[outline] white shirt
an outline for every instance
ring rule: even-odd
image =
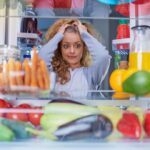
[[[58,93],[64,92],[68,94],[69,96],[74,97],[85,97],[87,94],[88,88],[89,90],[88,85],[88,83],[83,71],[83,67],[79,68],[77,68],[73,70],[71,68],[70,71],[71,79],[67,83],[63,85],[57,82],[55,86],[55,92]]]

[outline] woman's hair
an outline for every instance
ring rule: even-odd
[[[54,57],[52,59],[52,65],[53,69],[56,73],[58,77],[59,82],[62,84],[64,84],[70,80],[69,64],[63,59],[61,52],[61,41],[58,45],[57,49],[55,50]],[[49,28],[45,38],[46,42],[47,42],[53,38],[63,24],[71,24],[65,30],[65,32],[69,32],[78,33],[79,35],[79,31],[77,27],[72,24],[78,20],[76,19],[61,19],[57,21]],[[83,49],[83,54],[81,60],[81,66],[86,67],[88,67],[91,63],[91,57],[86,45],[85,44],[83,41],[84,46]],[[90,25],[86,23],[81,23],[87,28],[87,32],[88,32],[95,37],[96,33]]]

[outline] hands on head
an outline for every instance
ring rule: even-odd
[[[64,24],[59,28],[58,32],[64,33],[67,27],[72,26],[76,26],[81,34],[82,32],[86,31],[87,33],[87,27],[82,24],[79,20],[74,21],[72,24]]]
[[[80,33],[85,32],[83,31],[87,31],[87,27],[82,24],[79,20],[77,20],[72,24],[76,26],[77,26]]]

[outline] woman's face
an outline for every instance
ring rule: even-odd
[[[80,33],[69,32],[65,32],[64,35],[64,37],[61,44],[61,50],[63,59],[68,63],[69,63],[70,67],[73,68],[77,68],[81,66],[80,61],[82,57],[83,53],[83,49],[84,45],[79,34]]]

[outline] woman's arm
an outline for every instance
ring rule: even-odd
[[[50,69],[51,65],[51,61],[53,56],[54,56],[54,52],[57,48],[58,44],[62,39],[63,37],[63,33],[59,32],[50,40],[49,41],[49,42],[44,45],[39,52],[39,56],[43,59],[44,59],[44,60],[46,63],[49,69]]]
[[[85,31],[84,30],[81,34],[81,36],[87,47],[92,57],[92,65],[87,69],[88,73],[92,79],[92,84],[95,84],[93,85],[98,87],[101,84],[104,79],[109,68],[111,56],[109,55],[107,50],[106,49],[100,42],[87,32]]]

